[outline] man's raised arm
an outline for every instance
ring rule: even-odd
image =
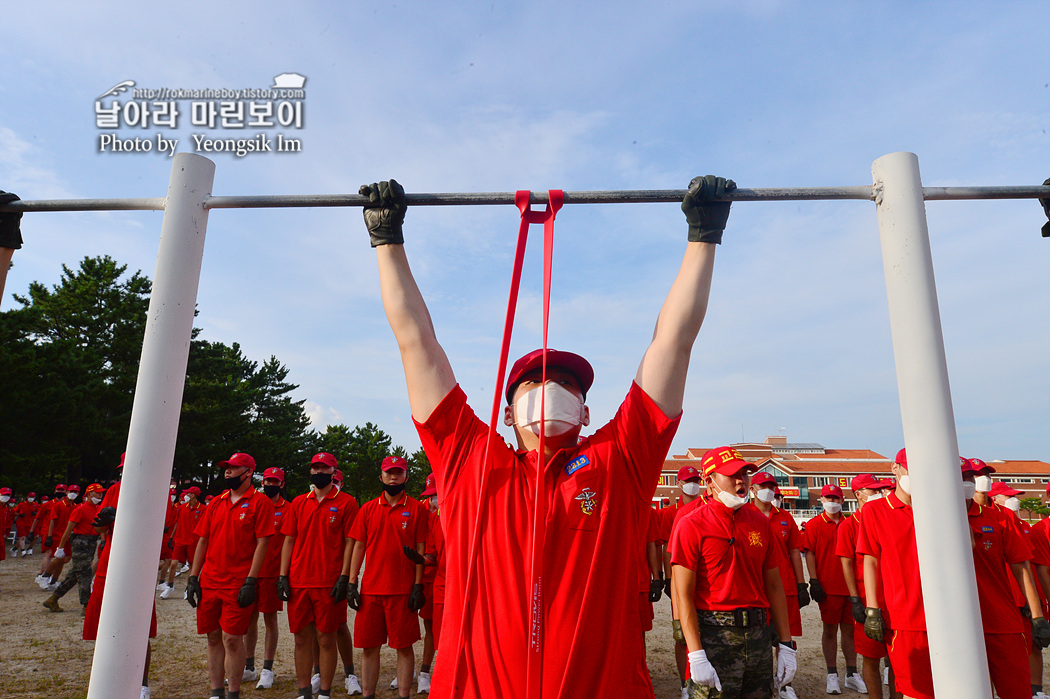
[[[412,414],[417,421],[424,422],[457,382],[443,348],[438,343],[429,312],[412,274],[404,248],[402,228],[406,209],[404,189],[394,180],[362,186],[360,193],[369,197],[372,203],[364,208],[364,219],[370,235],[372,247],[376,248],[382,297],[385,311],[399,348],[403,364]]]
[[[668,417],[675,417],[681,413],[690,353],[706,313],[712,278],[716,244],[720,244],[729,213],[731,202],[715,200],[736,187],[732,180],[708,175],[691,181],[682,205],[689,226],[688,243],[681,267],[658,317],[653,339],[640,364],[635,380]]]

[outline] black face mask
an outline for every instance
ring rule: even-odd
[[[397,496],[405,490],[406,484],[407,483],[403,482],[399,484],[382,484],[383,491],[392,496]]]
[[[310,475],[310,482],[318,489],[324,489],[332,482],[333,474],[329,473],[314,473]]]
[[[280,493],[281,486],[271,485],[264,485],[263,488],[264,494],[268,497],[272,499]]]
[[[225,487],[232,491],[236,491],[242,484],[247,476],[247,473],[233,477],[227,477],[224,479]]]

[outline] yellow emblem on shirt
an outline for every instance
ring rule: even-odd
[[[755,531],[748,532],[748,541],[749,545],[754,546],[763,546],[763,541],[762,537],[760,533]]]

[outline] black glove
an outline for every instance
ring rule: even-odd
[[[424,584],[418,583],[412,586],[408,601],[408,607],[411,611],[416,612],[423,608],[426,602],[424,591]]]
[[[852,613],[853,617],[858,624],[864,624],[866,620],[865,605],[860,597],[852,596],[849,598],[852,608]]]
[[[821,605],[826,600],[826,594],[819,580],[811,578],[809,585],[810,589],[811,599]]]
[[[649,601],[652,603],[658,602],[661,597],[664,585],[664,580],[661,578],[652,580],[650,584],[649,597]]]
[[[174,542],[173,538],[169,537],[167,544],[168,549],[173,549],[174,547]]]
[[[332,589],[330,595],[334,602],[340,602],[347,599],[349,581],[349,576],[345,575],[340,575]]]
[[[720,196],[736,189],[735,181],[710,175],[703,177],[695,177],[690,183],[681,207],[688,221],[688,241],[720,244],[729,216],[731,201],[716,201]]]
[[[883,642],[885,637],[886,628],[885,623],[882,617],[881,609],[877,608],[865,608],[866,617],[864,623],[864,630],[866,635],[873,640],[879,642]]]
[[[108,506],[98,511],[92,525],[96,527],[103,528],[112,524],[115,521],[116,507]]]
[[[811,599],[806,583],[797,583],[797,595],[800,608],[808,605],[811,601]]]
[[[393,179],[369,185],[362,185],[358,193],[369,198],[369,204],[363,208],[364,220],[370,235],[372,247],[389,244],[404,244],[402,227],[406,212],[405,192],[403,187]]]
[[[1036,644],[1041,648],[1045,648],[1050,646],[1050,623],[1044,618],[1039,618],[1032,621],[1033,629],[1033,638]]]
[[[424,556],[419,553],[415,548],[405,545],[402,548],[404,555],[416,564],[425,564],[426,560]]]
[[[1046,215],[1050,220],[1050,198],[1040,198],[1039,201]],[[1042,237],[1050,237],[1050,221],[1042,226],[1041,231]],[[1043,186],[1047,186],[1050,185],[1050,178],[1049,178],[1043,182]]]
[[[257,601],[258,596],[257,579],[251,576],[247,577],[238,594],[237,599],[238,606],[242,608],[249,607]]]
[[[280,601],[290,601],[292,591],[289,576],[285,575],[283,576],[279,576],[277,580],[277,596]]]
[[[191,576],[187,580],[186,596],[187,600],[192,608],[196,608],[200,602],[202,594],[198,576]]]
[[[44,546],[48,548],[53,548],[54,543],[53,538],[53,536],[47,536],[44,540]]]
[[[664,592],[670,600],[671,597],[671,578],[663,578],[664,586]]]
[[[347,598],[349,607],[357,611],[359,610],[362,602],[360,594],[358,590],[358,584],[356,583],[350,583],[348,587]]]
[[[6,212],[0,213],[0,247],[12,249],[21,249],[23,241],[20,232],[20,221],[22,217],[22,211],[16,212]],[[21,200],[18,196],[12,193],[0,191],[0,206],[8,204],[12,202]]]

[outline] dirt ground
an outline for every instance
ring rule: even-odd
[[[24,558],[13,558],[0,562],[0,695],[5,698],[44,697],[51,699],[74,699],[86,696],[94,643],[81,641],[82,620],[75,587],[62,600],[64,613],[50,613],[41,604],[48,595],[33,582],[41,560],[39,554]],[[182,599],[186,576],[176,578],[176,593],[168,600],[157,600],[158,638],[154,641],[151,683],[153,699],[195,699],[208,697],[204,638],[196,635],[194,610]],[[666,596],[657,604],[654,630],[647,638],[649,665],[658,699],[678,699],[680,691],[675,672],[669,605]],[[800,699],[825,696],[825,670],[820,648],[820,622],[815,603],[802,610],[804,634],[799,643],[799,671],[793,684]],[[256,690],[253,682],[242,687],[242,697],[296,697],[292,638],[283,612],[279,620],[281,632],[275,665],[276,681],[270,690]],[[395,662],[393,651],[383,648],[378,697],[396,697],[396,692],[388,688]],[[345,692],[337,682],[332,696],[345,696]],[[844,689],[843,699],[862,695]],[[417,643],[417,669],[422,646]],[[845,669],[840,657],[840,674]]]

